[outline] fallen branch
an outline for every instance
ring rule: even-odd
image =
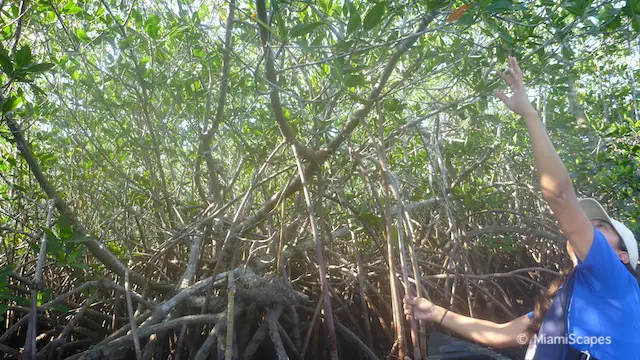
[[[184,289],[161,305],[157,307],[149,318],[141,324],[140,328],[148,327],[161,321],[165,318],[168,313],[190,296],[206,288],[209,284],[213,283],[219,285],[223,283],[227,274],[226,272],[206,278],[195,283],[191,286]]]
[[[217,323],[225,314],[221,312],[220,314],[192,315],[185,316],[158,324],[152,325],[145,328],[139,328],[138,335],[140,339],[144,339],[155,333],[162,332],[180,327],[183,325],[189,325],[211,323]],[[121,347],[128,346],[133,342],[133,334],[129,334],[114,340],[107,344],[95,347],[86,352],[81,359],[88,360],[98,360],[108,358],[110,354],[114,352]]]

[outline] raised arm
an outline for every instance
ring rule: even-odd
[[[536,165],[540,178],[540,184],[543,196],[549,205],[559,223],[564,235],[574,249],[579,258],[584,261],[593,241],[594,231],[592,224],[580,206],[567,170],[558,155],[539,119],[538,114],[529,101],[525,89],[521,70],[515,58],[509,57],[510,75],[497,71],[511,88],[513,95],[509,97],[499,90],[495,90],[494,94],[510,109],[523,117],[528,130]]]

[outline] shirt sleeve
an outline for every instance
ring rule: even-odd
[[[533,320],[534,314],[534,312],[532,311],[526,314],[528,316],[529,320]]]
[[[617,296],[627,291],[633,279],[627,269],[601,232],[594,228],[594,238],[589,251],[583,261],[579,261],[577,268],[576,276],[582,278],[577,280],[582,280],[589,289],[594,293],[609,297],[612,296]]]

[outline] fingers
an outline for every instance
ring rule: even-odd
[[[509,56],[509,60],[510,68],[515,78],[522,79],[522,73],[518,63],[515,57],[511,56]]]
[[[405,306],[408,305],[414,305],[418,304],[420,298],[417,297],[413,297],[405,296],[403,300],[404,300]]]
[[[413,307],[417,302],[418,298],[406,296],[403,299],[403,304],[404,314],[407,321],[411,320],[413,316]]]
[[[506,81],[508,85],[513,85],[514,83],[514,79],[510,76],[498,70],[495,71]]]
[[[493,92],[495,96],[499,99],[504,103],[507,103],[508,99],[509,99],[502,91],[495,89]]]
[[[413,311],[412,306],[405,303],[403,307],[404,307],[404,314],[406,319],[410,321],[413,316]]]
[[[410,308],[406,308],[404,309],[404,313],[407,317],[411,317],[413,313],[412,309]]]

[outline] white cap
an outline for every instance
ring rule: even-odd
[[[597,219],[609,222],[614,228],[624,243],[625,246],[630,259],[630,264],[635,270],[638,262],[638,244],[631,230],[620,222],[614,219],[610,218],[599,202],[591,198],[583,198],[578,201],[590,220],[595,220]]]

